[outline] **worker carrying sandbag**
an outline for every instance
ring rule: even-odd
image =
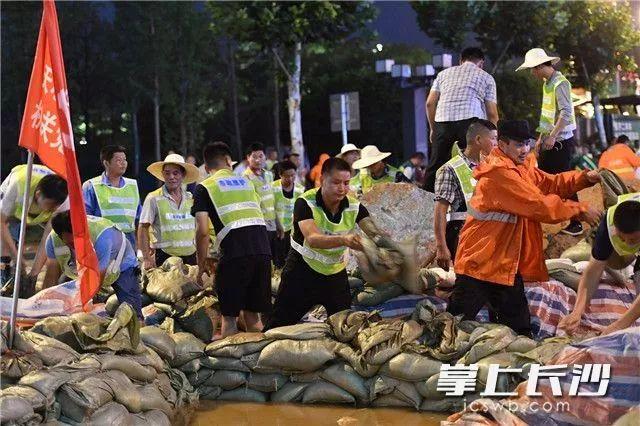
[[[362,244],[359,236],[353,232],[357,223],[369,238],[380,238],[380,232],[372,221],[366,208],[355,199],[348,194],[352,168],[342,159],[334,157],[325,161],[322,167],[322,187],[307,191],[297,199],[294,206],[293,225],[291,240],[292,249],[289,253],[281,277],[281,281],[275,301],[274,309],[266,328],[268,329],[297,323],[307,311],[315,305],[320,304],[325,307],[328,315],[350,308],[351,302],[350,288],[346,271],[346,249],[362,250]]]
[[[453,315],[464,314],[464,319],[473,320],[481,309],[488,301],[495,311],[497,322],[509,326],[520,334],[527,335],[531,334],[529,310],[524,291],[524,281],[548,281],[548,275],[543,256],[541,223],[555,223],[574,218],[595,224],[601,214],[586,203],[566,200],[576,192],[594,184],[601,179],[596,171],[573,171],[550,175],[534,166],[535,157],[529,155],[530,145],[535,141],[525,120],[499,121],[498,128],[499,142],[485,161],[475,168],[473,175],[477,182],[474,194],[467,204],[469,217],[462,228],[454,268],[457,279],[448,309]]]
[[[139,283],[139,276],[140,272],[134,250],[129,240],[124,233],[116,228],[114,223],[104,218],[87,215],[90,238],[95,250],[98,260],[102,287],[112,286],[120,304],[129,303],[137,313],[138,318],[143,318],[141,310],[141,293]],[[69,211],[64,211],[53,216],[51,222],[53,228],[46,241],[47,267],[43,286],[47,288],[56,284],[62,272],[71,279],[78,279],[77,275],[73,233]]]
[[[637,291],[640,287],[640,193],[619,195],[618,203],[607,210],[606,218],[600,222],[593,244],[589,263],[580,280],[575,306],[572,312],[561,320],[558,327],[570,333],[576,330],[593,294],[597,288],[608,261],[613,257],[624,257],[629,265],[635,258],[634,281]],[[640,317],[640,296],[636,292],[636,300],[623,316],[604,329],[603,335],[629,327]]]
[[[615,143],[602,153],[598,163],[599,167],[609,169],[618,175],[621,179],[628,180],[633,180],[636,176],[640,177],[640,157],[627,145],[629,142],[629,137],[625,135],[621,135],[616,138]]]
[[[169,154],[164,160],[151,164],[147,169],[151,174],[164,183],[162,187],[148,194],[143,204],[138,231],[138,244],[143,256],[143,265],[145,269],[151,268],[162,265],[166,259],[172,256],[181,257],[185,264],[193,265],[197,263],[195,253],[195,218],[190,214],[193,203],[192,194],[186,190],[184,185],[197,181],[199,177],[199,170],[192,164],[186,163],[180,154]]]

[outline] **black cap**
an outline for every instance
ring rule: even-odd
[[[531,134],[527,120],[500,120],[498,123],[498,133],[499,139],[509,139],[519,141],[523,141],[531,139],[535,139],[535,136]]]

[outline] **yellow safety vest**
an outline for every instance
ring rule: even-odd
[[[338,224],[331,222],[322,208],[317,205],[316,200],[317,188],[308,191],[300,196],[306,201],[312,212],[314,221],[316,225],[323,234],[328,235],[343,235],[351,232],[355,229],[357,215],[359,210],[359,204],[358,200],[348,195],[349,206],[342,211],[340,222]],[[324,275],[333,275],[345,269],[347,264],[345,256],[347,247],[340,247],[329,249],[320,249],[310,247],[305,240],[302,245],[295,241],[292,234],[291,243],[291,247],[302,255],[305,262],[315,271]]]
[[[382,177],[378,178],[373,178],[368,170],[365,174],[364,170],[361,174],[360,182],[361,182],[362,193],[365,194],[368,192],[376,185],[384,183],[395,183],[396,179],[396,175],[399,171],[398,169],[390,165],[386,165],[386,172]]]
[[[615,251],[622,256],[629,256],[638,254],[640,251],[640,244],[632,246],[623,241],[616,233],[615,226],[613,222],[614,215],[617,208],[620,204],[626,201],[631,201],[640,202],[640,193],[633,193],[629,194],[625,194],[618,196],[618,203],[607,210],[607,228],[610,241]]]
[[[138,207],[140,203],[138,188],[136,180],[123,177],[125,183],[123,187],[117,187],[106,185],[103,181],[103,176],[97,176],[89,180],[94,189],[100,210],[101,216],[113,222],[116,227],[123,232],[128,233],[135,231],[135,221]]]
[[[183,197],[180,207],[175,207],[174,203],[165,197],[165,187],[163,186],[147,195],[147,201],[155,199],[157,207],[158,221],[158,235],[155,235],[155,227],[150,227],[151,247],[161,249],[168,254],[174,256],[188,256],[192,254],[196,251],[195,240],[195,219],[191,214],[191,208],[193,204],[193,199],[191,194],[187,191],[183,189]]]
[[[249,167],[243,172],[243,176],[247,178],[252,183],[259,198],[261,208],[265,221],[272,222],[275,226],[275,211],[273,191],[272,192],[273,174],[269,171],[263,169],[263,177],[261,178],[253,173]],[[275,229],[267,229],[271,231]]]
[[[571,94],[571,84],[564,76],[560,75],[552,85],[547,82],[543,83],[542,90],[543,95],[540,119],[538,130],[540,133],[549,134],[553,129],[557,120],[556,88],[563,82],[567,82],[569,85],[569,91]],[[572,115],[571,122],[562,131],[572,131],[576,129],[576,125],[575,114],[572,107]]]
[[[276,216],[283,228],[284,232],[289,232],[292,227],[294,205],[296,200],[304,191],[304,187],[294,184],[293,192],[293,196],[291,199],[284,196],[283,192],[281,179],[275,180],[272,185],[275,204],[275,210]]]
[[[453,170],[459,183],[464,196],[465,206],[467,205],[473,194],[477,182],[473,177],[472,169],[471,169],[460,155],[456,155],[444,165],[450,166]],[[467,212],[453,212],[450,210],[447,214],[447,221],[462,220],[466,220]],[[439,174],[441,169],[437,170]]]
[[[19,220],[22,220],[23,204],[23,196],[24,198],[27,169],[27,165],[19,165],[12,169],[11,174],[17,185],[17,196],[13,216]],[[41,165],[33,165],[29,191],[29,198],[31,207],[30,210],[34,207],[39,211],[39,206],[34,206],[33,198],[35,193],[36,188],[44,176],[54,174],[53,170]],[[27,225],[33,225],[46,223],[50,218],[54,212],[52,211],[40,211],[36,216],[27,214]]]

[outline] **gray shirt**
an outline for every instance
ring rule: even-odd
[[[571,91],[570,84],[563,80],[556,89],[556,106],[558,114],[566,123],[571,123],[573,112],[573,105],[571,99]],[[573,137],[573,131],[564,129],[564,130],[560,132],[556,138],[557,141],[561,141]],[[559,71],[555,71],[550,78],[545,84],[552,87],[555,83],[562,75]]]

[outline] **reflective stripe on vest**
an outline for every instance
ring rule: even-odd
[[[552,85],[545,82],[542,87],[543,96],[539,126],[538,130],[542,133],[549,134],[554,129],[555,125],[557,112],[556,97],[556,89],[561,83],[566,82],[569,84],[569,93],[571,93],[571,86],[569,81],[564,76],[560,75]],[[572,131],[576,129],[576,125],[575,114],[572,106],[572,116],[571,123],[567,124],[563,131]]]
[[[12,179],[17,185],[17,197],[15,203],[15,209],[12,215],[19,220],[21,220],[23,209],[23,200],[25,189],[27,169],[27,165],[20,165],[13,168],[11,172]],[[33,165],[32,174],[29,191],[29,197],[28,197],[30,205],[34,203],[33,197],[37,186],[44,176],[54,174],[53,171],[46,167],[41,165]],[[42,211],[35,216],[27,214],[27,224],[32,225],[44,223],[48,221],[52,215],[54,211]]]
[[[91,179],[90,182],[94,189],[102,217],[106,218],[113,222],[118,229],[126,233],[134,232],[135,228],[135,220],[138,206],[140,202],[138,190],[137,181],[129,178],[124,178],[124,186],[119,188],[107,185],[102,182],[103,176],[98,176]]]
[[[174,256],[188,256],[194,253],[196,249],[195,244],[195,219],[190,213],[193,203],[193,199],[183,189],[183,197],[180,207],[175,207],[173,203],[164,196],[164,186],[147,195],[150,197],[154,197],[156,201],[159,223],[159,235],[154,235],[154,240],[151,244],[151,247],[161,249],[168,254]],[[154,229],[150,227],[150,232]]]
[[[457,155],[444,164],[450,166],[454,172],[464,196],[465,208],[472,196],[477,182],[473,177],[472,170],[460,155]],[[460,220],[466,220],[466,212],[453,212],[449,211],[447,215],[447,221]]]
[[[351,177],[349,185],[351,191],[355,193],[356,194],[360,192],[362,188],[361,183],[361,174],[358,170],[357,173]]]
[[[610,241],[614,249],[618,254],[623,256],[634,255],[640,252],[640,243],[633,246],[626,243],[618,236],[613,220],[616,209],[622,203],[626,201],[631,201],[640,202],[640,193],[633,193],[629,194],[625,194],[618,196],[617,204],[608,209],[607,214],[607,228]]]
[[[470,205],[468,205],[468,213],[474,218],[481,221],[493,221],[507,223],[517,223],[517,216],[509,213],[489,211],[490,212],[480,212],[476,210]]]
[[[307,191],[300,196],[306,201],[312,212],[314,221],[319,230],[326,235],[341,235],[349,233],[355,228],[357,215],[359,210],[359,202],[354,198],[348,195],[349,206],[342,211],[340,222],[336,224],[330,221],[321,207],[317,206],[316,199],[318,188]],[[320,249],[310,247],[305,240],[302,245],[294,241],[292,235],[291,244],[292,248],[302,255],[305,262],[315,271],[324,275],[333,275],[345,269],[347,263],[345,258],[346,250],[344,246],[331,249]]]
[[[280,178],[279,180],[274,181],[272,185],[274,197],[276,216],[283,228],[284,232],[289,232],[292,228],[294,204],[297,198],[304,193],[304,189],[302,186],[294,184],[293,195],[291,199],[284,196],[282,188],[282,182]]]
[[[78,279],[75,257],[72,258],[71,250],[54,231],[51,231],[51,236],[54,248],[54,253],[61,268],[67,276],[74,279]],[[123,233],[121,246],[118,252],[118,256],[112,260],[107,268],[102,286],[107,286],[113,284],[118,278],[120,274],[120,267],[126,247],[127,239]],[[112,222],[104,218],[87,215],[87,219],[91,241],[94,245],[97,240],[104,231],[115,226]]]
[[[263,179],[253,173],[250,168],[247,168],[243,174],[253,185],[258,196],[261,209],[265,220],[275,220],[275,212],[274,199],[272,190],[273,174],[267,170],[263,170]]]
[[[395,183],[396,179],[396,175],[399,171],[398,169],[390,165],[386,165],[386,172],[382,177],[375,179],[371,175],[369,170],[364,171],[364,169],[360,172],[361,177],[360,179],[362,191],[363,194],[369,191],[376,185],[384,183]]]
[[[218,171],[214,174],[206,179],[201,183],[206,189],[223,226],[223,228],[220,232],[216,233],[215,244],[216,249],[231,230],[249,226],[259,225],[266,226],[260,206],[258,196],[253,185],[247,178],[234,175],[230,170],[224,169]]]

